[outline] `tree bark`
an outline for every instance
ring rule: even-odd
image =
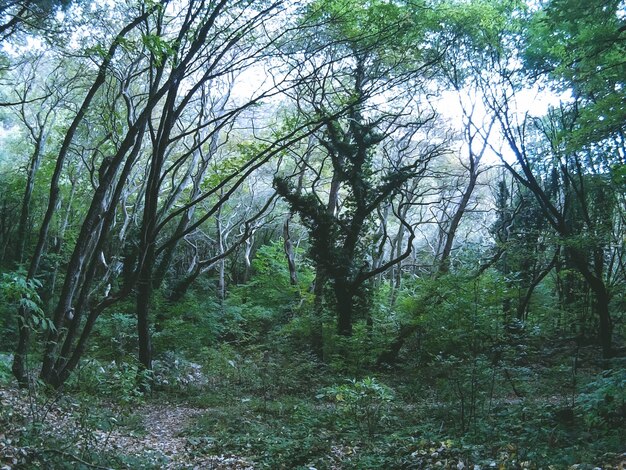
[[[334,280],[334,288],[335,298],[337,305],[337,312],[338,316],[337,327],[337,331],[339,335],[348,337],[352,335],[353,331],[352,317],[353,315],[353,299],[354,295],[349,285],[341,280]]]
[[[150,313],[150,304],[152,297],[153,286],[152,283],[152,273],[154,266],[154,246],[152,243],[147,250],[137,284],[137,314],[138,352],[138,359],[142,366],[147,370],[152,370],[152,348],[149,317]]]
[[[295,262],[295,256],[290,236],[289,227],[289,218],[287,218],[283,225],[283,247],[287,260],[290,278],[290,284],[293,286],[298,286],[298,281],[297,270]]]
[[[35,139],[35,148],[31,157],[28,169],[26,185],[23,196],[17,234],[17,248],[15,258],[18,263],[23,263],[27,237],[27,227],[30,214],[30,207],[36,176],[40,165],[43,152],[45,137],[42,130]]]

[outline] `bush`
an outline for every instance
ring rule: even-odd
[[[4,309],[15,312],[18,308],[26,312],[26,326],[33,330],[42,330],[44,331],[54,329],[54,324],[52,320],[46,317],[41,307],[42,301],[37,290],[41,288],[41,284],[38,280],[32,279],[28,279],[25,273],[20,270],[17,271],[2,273],[0,277],[0,315]],[[4,333],[4,337],[13,338],[17,337],[17,331],[10,331],[14,328],[9,324],[0,324],[1,329],[0,333]],[[12,314],[3,314],[2,318],[7,319],[16,317],[16,313]]]
[[[589,383],[578,397],[576,408],[581,414],[584,422],[589,429],[596,428],[611,428],[615,426],[622,426],[626,419],[626,370],[607,370],[598,379]]]
[[[174,303],[167,301],[159,296],[155,301],[154,310],[156,319],[153,340],[154,350],[160,354],[175,351],[186,358],[197,361],[201,356],[200,352],[205,348],[215,344],[222,333],[230,327],[229,323],[224,321],[219,304],[207,296],[196,291],[190,291],[184,298]]]
[[[330,399],[337,405],[338,409],[351,423],[354,427],[366,432],[370,438],[376,433],[382,421],[388,417],[389,406],[394,401],[394,393],[389,387],[380,383],[374,378],[367,377],[359,381],[352,379],[348,384],[327,388],[317,397]]]
[[[135,358],[130,357],[122,361],[115,361],[105,364],[93,359],[84,362],[70,378],[65,386],[69,389],[73,389],[89,395],[107,398],[127,407],[140,403],[149,389],[152,381],[152,372],[143,370],[141,366]]]
[[[8,383],[12,380],[13,376],[11,369],[13,359],[12,355],[7,355],[0,353],[0,384]]]
[[[123,312],[117,312],[104,316],[99,320],[99,327],[97,332],[94,336],[92,350],[95,356],[104,361],[123,361],[128,356],[138,349],[137,335],[136,316],[132,314]]]

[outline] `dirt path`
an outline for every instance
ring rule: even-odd
[[[136,412],[138,416],[143,416],[142,426],[146,431],[140,433],[130,432],[125,429],[118,429],[109,434],[101,433],[100,438],[117,451],[130,455],[136,454],[157,453],[166,457],[172,463],[166,468],[178,468],[177,465],[185,464],[189,460],[188,451],[189,444],[187,438],[180,436],[192,418],[203,413],[204,410],[172,405],[153,405],[143,407]]]
[[[108,434],[102,433],[99,439],[108,440],[107,444],[117,452],[128,455],[147,455],[162,456],[167,459],[167,463],[162,466],[167,469],[227,469],[246,470],[254,468],[252,464],[243,459],[232,456],[218,455],[206,455],[203,449],[193,445],[183,433],[193,418],[208,412],[204,409],[194,408],[171,404],[150,404],[140,408],[135,413],[143,417],[142,423],[145,433],[132,433],[124,429],[120,429]]]
[[[182,434],[194,418],[208,412],[204,409],[188,407],[174,404],[146,404],[133,411],[133,415],[139,417],[138,426],[114,426],[110,432],[86,429],[71,409],[53,404],[46,408],[34,406],[27,395],[14,388],[0,389],[0,411],[14,423],[32,421],[33,409],[39,408],[38,416],[45,414],[43,433],[63,438],[76,446],[66,450],[50,449],[46,450],[70,456],[79,454],[87,448],[132,457],[142,457],[154,462],[164,462],[158,466],[167,469],[185,469],[246,470],[255,468],[250,462],[234,456],[210,454],[210,447],[195,444]],[[16,425],[16,429],[0,429],[0,469],[9,469],[28,460],[28,454],[34,449],[20,446],[19,440],[14,437],[18,435],[19,429]]]

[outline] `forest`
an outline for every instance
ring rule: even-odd
[[[0,5],[0,469],[597,469],[626,469],[626,1],[613,0],[1,0]]]

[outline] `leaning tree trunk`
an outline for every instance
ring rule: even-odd
[[[82,326],[84,336],[89,320],[83,327],[82,318],[88,307],[91,294],[91,286],[95,278],[98,262],[98,254],[103,252],[107,238],[114,224],[116,208],[132,168],[141,148],[142,136],[138,135],[129,152],[119,178],[114,182],[115,175],[127,150],[126,146],[122,146],[121,152],[114,161],[106,166],[106,171],[102,172],[98,187],[92,201],[93,214],[87,216],[84,222],[73,252],[68,271],[73,276],[66,276],[62,292],[55,311],[56,334],[48,336],[41,375],[44,380],[55,386],[63,385],[59,372],[66,367],[73,341]],[[66,317],[70,309],[73,313],[72,318]],[[58,346],[62,344],[61,351],[57,356]],[[64,325],[63,332],[59,325]],[[62,339],[62,332],[66,334]]]
[[[517,307],[517,320],[524,321],[527,319],[530,302],[535,289],[539,284],[549,273],[556,265],[559,253],[559,250],[557,249],[550,263],[537,274],[527,288],[523,297],[519,299]]]
[[[15,258],[18,263],[24,262],[24,257],[27,235],[26,237],[28,221],[30,214],[30,206],[36,177],[41,161],[45,138],[43,131],[36,137],[35,147],[29,163],[26,186],[22,200],[17,236],[17,248]]]

